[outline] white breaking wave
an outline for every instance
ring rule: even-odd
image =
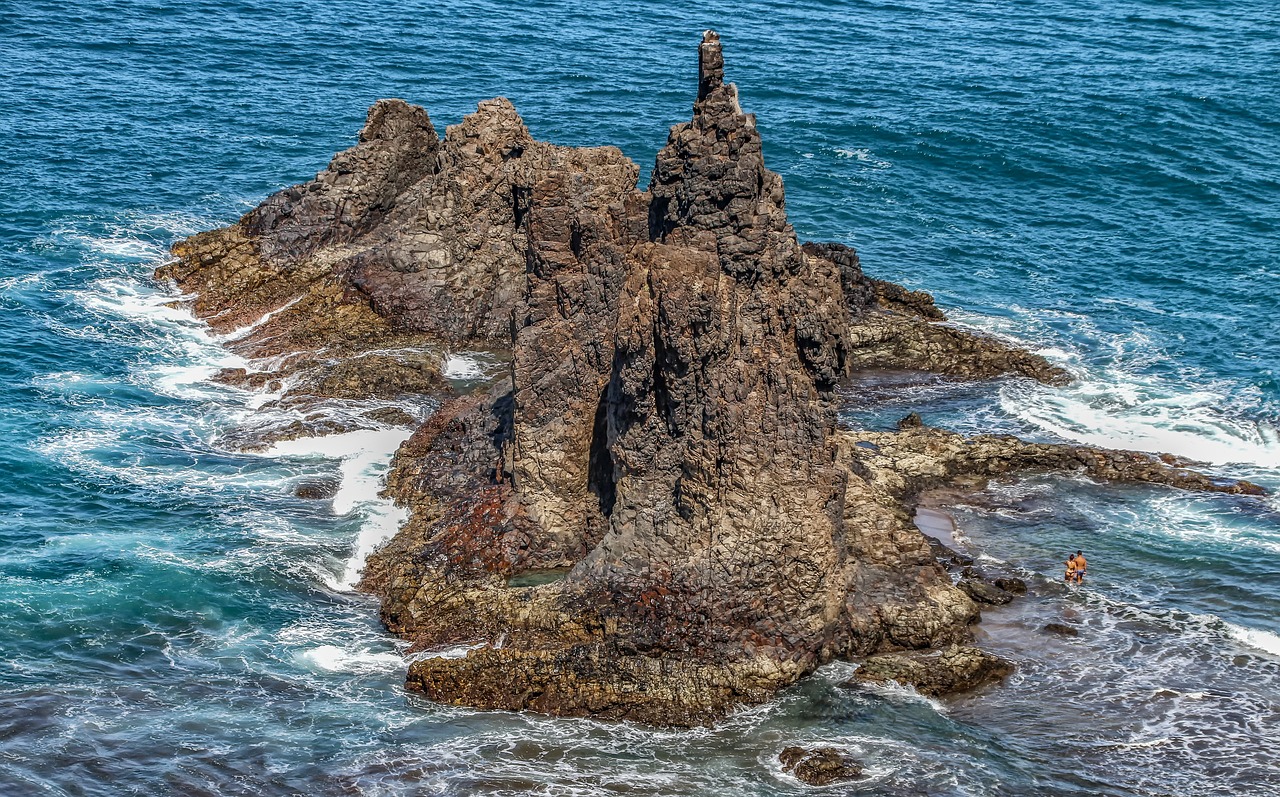
[[[1224,625],[1232,638],[1248,646],[1268,653],[1280,658],[1280,635],[1269,631],[1239,625],[1224,621]]]
[[[208,383],[209,378],[223,369],[245,367],[245,360],[224,348],[209,334],[208,327],[185,309],[175,305],[177,297],[154,289],[137,280],[121,277],[108,277],[96,281],[87,289],[73,292],[79,305],[102,317],[128,320],[158,338],[153,345],[162,348],[167,355],[165,364],[142,369],[136,374],[146,386],[160,394],[178,398],[204,399],[216,393],[226,396],[226,390]]]
[[[1122,371],[1109,373],[1101,379],[1084,378],[1071,387],[1056,389],[1021,382],[1004,384],[1000,392],[1001,406],[1010,414],[1065,439],[1090,445],[1178,455],[1192,460],[1220,465],[1243,464],[1280,469],[1280,430],[1261,422],[1251,422],[1229,416],[1220,409],[1229,399],[1224,394],[1204,389],[1176,392],[1149,380],[1143,380]]]
[[[300,295],[281,306],[268,312],[252,323],[216,338],[220,342],[225,343],[237,341],[245,337],[268,322],[278,314],[287,310],[297,304],[305,295]]]
[[[404,659],[396,653],[390,652],[352,651],[334,645],[326,644],[300,653],[298,658],[304,663],[314,668],[330,672],[368,673],[393,672],[401,670],[404,666]]]
[[[474,355],[447,353],[444,358],[441,368],[441,372],[444,377],[450,379],[468,380],[484,378],[485,370]]]
[[[108,264],[107,273],[84,289],[70,292],[77,305],[112,324],[122,319],[144,334],[139,344],[151,353],[130,380],[161,395],[206,402],[188,422],[203,428],[229,428],[248,422],[255,410],[280,397],[288,387],[287,379],[269,389],[250,391],[214,384],[208,379],[224,368],[242,368],[255,372],[264,363],[250,362],[226,349],[224,344],[242,338],[298,302],[297,297],[248,325],[220,337],[179,302],[186,298],[158,288]],[[335,515],[356,514],[362,522],[351,553],[340,574],[321,574],[321,580],[334,590],[352,591],[370,552],[400,529],[407,512],[377,496],[391,456],[412,430],[393,428],[279,442],[262,455],[268,458],[338,460],[341,482],[332,504]],[[230,486],[250,487],[289,479],[285,473],[203,473],[202,469],[112,461],[110,454],[127,431],[153,425],[155,417],[106,417],[103,429],[68,431],[57,438],[40,441],[42,451],[80,470],[143,484],[175,484],[184,489],[220,490]],[[59,230],[54,237],[104,257],[106,261],[141,260],[152,266],[163,263],[168,254],[162,245],[137,237],[124,225],[105,236],[86,235],[74,230]],[[450,357],[453,378],[482,378],[485,367],[472,355]],[[141,223],[187,234],[209,226],[203,219],[142,219]]]
[[[341,591],[352,591],[359,580],[366,558],[380,545],[396,533],[407,517],[407,510],[379,496],[385,471],[398,447],[413,432],[403,428],[364,430],[328,436],[301,438],[277,443],[263,454],[269,457],[316,458],[340,460],[340,486],[332,501],[335,514],[345,515],[359,510],[364,518],[352,552],[340,575],[325,581],[330,588]]]
[[[1235,384],[1198,379],[1193,382],[1178,382],[1146,372],[1152,363],[1168,361],[1170,357],[1152,337],[1139,330],[1119,337],[1100,331],[1089,317],[1073,313],[1044,311],[1039,319],[1023,308],[1010,307],[1019,317],[996,317],[961,311],[950,311],[953,320],[1025,348],[1034,348],[1026,339],[1047,334],[1052,338],[1035,351],[1073,374],[1074,383],[1062,389],[1023,381],[1008,382],[1000,388],[1000,406],[1010,415],[1061,438],[1083,444],[1156,453],[1169,453],[1199,462],[1221,465],[1249,465],[1280,471],[1280,429],[1265,422],[1246,419],[1233,408],[1255,397]],[[1110,364],[1092,367],[1072,345],[1050,331],[1049,323],[1069,326],[1075,336],[1090,340],[1109,355]]]
[[[1264,525],[1241,524],[1231,515],[1215,511],[1212,500],[1206,497],[1181,494],[1165,494],[1145,502],[1144,509],[1148,514],[1145,522],[1152,528],[1159,529],[1162,535],[1179,539],[1195,544],[1229,543],[1235,546],[1253,549],[1271,555],[1280,555],[1280,535],[1275,534],[1275,528]]]

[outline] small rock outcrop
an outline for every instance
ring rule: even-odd
[[[1195,489],[1249,493],[1248,484],[1219,482],[1148,455],[950,434],[913,417],[897,432],[858,432],[838,427],[838,390],[864,368],[920,368],[971,379],[1010,374],[1058,384],[1067,375],[1037,356],[946,324],[928,294],[867,278],[853,250],[836,244],[801,245],[787,219],[782,179],[765,166],[759,133],[725,76],[719,37],[708,31],[699,48],[699,82],[691,120],[673,127],[644,191],[635,165],[613,147],[576,149],[536,141],[506,99],[490,100],[439,138],[425,111],[395,99],[376,103],[355,147],[338,155],[316,179],[273,196],[235,225],[180,241],[160,274],[195,296],[193,308],[254,365],[221,378],[278,392],[275,405],[299,416],[277,435],[340,431],[354,424],[412,423],[373,401],[405,394],[444,400],[397,452],[386,493],[411,511],[404,528],[368,560],[360,588],[379,596],[384,624],[423,654],[410,666],[406,684],[440,702],[688,726],[715,721],[742,704],[759,703],[828,661],[891,653],[924,673],[908,679],[931,691],[980,682],[1000,668],[967,644],[981,597],[998,588],[981,580],[958,588],[909,514],[922,489],[1030,470],[1060,470]],[[438,363],[457,346],[496,350],[508,365],[504,379],[454,398]],[[465,656],[431,656],[433,650],[467,644]],[[347,402],[337,417],[318,412],[324,402]],[[829,756],[795,763],[827,772]]]
[[[807,748],[796,746],[791,746],[784,749],[779,755],[779,760],[784,772],[809,785],[816,786],[825,786],[837,782],[859,778],[862,774],[862,766],[851,760],[841,751],[833,747]]]
[[[1013,601],[1013,595],[1009,592],[996,586],[977,579],[963,578],[957,584],[958,588],[975,601],[979,603],[994,605],[1003,605]]]
[[[1052,622],[1043,626],[1042,629],[1045,633],[1063,637],[1079,637],[1079,629],[1075,626],[1064,623]]]
[[[940,650],[904,652],[872,656],[861,663],[850,684],[895,682],[913,687],[922,695],[937,697],[968,691],[1005,678],[1014,671],[1014,665],[995,655],[967,645],[953,645]]]

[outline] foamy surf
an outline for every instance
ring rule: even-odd
[[[1270,425],[1227,416],[1218,408],[1227,402],[1227,396],[1206,390],[1176,393],[1150,381],[1139,381],[1131,375],[1120,373],[1098,380],[1082,380],[1071,388],[1055,389],[1010,382],[1000,388],[1001,408],[1014,416],[1062,438],[1084,444],[1157,453],[1169,453],[1196,461],[1220,465],[1247,464],[1270,469],[1280,469],[1280,431]]]
[[[1247,465],[1280,470],[1280,429],[1263,421],[1250,419],[1235,411],[1249,391],[1241,386],[1201,379],[1176,383],[1146,372],[1150,365],[1170,358],[1155,339],[1138,329],[1124,335],[1109,335],[1099,330],[1089,317],[1067,312],[1045,313],[1038,319],[1021,307],[1009,307],[1016,317],[997,317],[962,311],[950,313],[955,322],[1036,352],[1072,373],[1076,382],[1062,389],[1021,381],[1008,382],[999,389],[1000,407],[1008,414],[1060,438],[1087,445],[1175,455],[1214,465]],[[1108,365],[1090,365],[1075,343],[1064,339],[1055,326],[1068,326],[1072,336],[1107,354]]]
[[[352,591],[359,580],[366,558],[380,545],[397,532],[407,516],[406,510],[379,496],[383,478],[393,455],[400,445],[413,432],[402,428],[364,430],[320,437],[310,437],[278,442],[265,452],[264,456],[275,458],[326,459],[340,461],[340,486],[333,499],[333,510],[338,516],[360,511],[364,519],[351,553],[340,574],[326,580],[326,585],[337,591]]]
[[[1244,645],[1280,658],[1280,635],[1269,631],[1243,626],[1228,622],[1223,622],[1224,626],[1231,637]]]
[[[253,322],[216,338],[220,343],[228,343],[242,339],[267,323],[278,314],[287,310],[297,304],[304,296],[300,295],[277,308],[267,312]]]
[[[309,667],[329,672],[338,672],[360,674],[397,672],[404,667],[404,659],[396,653],[388,652],[353,651],[342,648],[336,645],[326,644],[298,653],[298,659]]]
[[[482,379],[485,375],[485,370],[475,355],[467,354],[446,353],[443,359],[441,370],[442,375],[447,379],[464,380]]]
[[[225,368],[243,368],[250,371],[272,363],[253,363],[229,351],[224,345],[247,336],[298,302],[300,296],[270,311],[252,323],[224,335],[217,335],[178,301],[187,298],[133,276],[110,273],[71,293],[76,305],[109,323],[122,319],[144,334],[137,343],[163,356],[163,363],[139,367],[130,380],[160,395],[189,400],[212,401],[213,427],[229,427],[245,422],[252,413],[283,396],[288,387],[288,379],[261,391],[248,391],[214,384],[209,379]],[[384,474],[394,452],[412,431],[398,427],[279,442],[261,456],[280,459],[318,459],[339,462],[340,485],[332,504],[335,515],[359,514],[362,522],[350,555],[338,573],[322,572],[321,581],[335,591],[350,591],[358,581],[367,556],[401,527],[407,512],[378,497]],[[219,476],[202,478],[185,467],[169,473],[164,468],[106,462],[99,454],[110,449],[127,430],[145,426],[155,419],[124,417],[113,419],[106,429],[90,432],[69,432],[58,439],[42,441],[45,452],[84,472],[99,473],[137,483],[172,483],[180,476],[184,488],[217,489],[256,477]],[[126,226],[116,226],[103,237],[61,230],[55,236],[106,260],[106,264],[138,260],[156,267],[168,256],[163,246],[132,234]],[[451,355],[446,363],[454,379],[483,378],[485,366],[472,355]],[[181,235],[209,226],[205,220],[180,219]],[[138,222],[150,226],[176,223],[168,218]],[[207,429],[210,419],[203,416],[191,423]]]

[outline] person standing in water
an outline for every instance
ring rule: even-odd
[[[1066,567],[1064,580],[1068,584],[1076,583],[1077,573],[1076,556],[1071,554],[1066,562]]]
[[[1078,550],[1075,555],[1074,559],[1075,565],[1075,579],[1077,584],[1083,584],[1087,567],[1087,561],[1082,551]]]

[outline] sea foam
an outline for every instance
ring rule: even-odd
[[[400,445],[412,433],[407,428],[375,429],[318,437],[310,437],[278,442],[264,453],[267,457],[339,460],[341,479],[339,488],[333,499],[333,511],[340,516],[360,510],[364,518],[351,555],[347,560],[341,574],[325,582],[330,588],[341,591],[353,590],[363,570],[365,559],[380,545],[396,533],[408,515],[406,510],[379,496],[383,477],[393,455]]]

